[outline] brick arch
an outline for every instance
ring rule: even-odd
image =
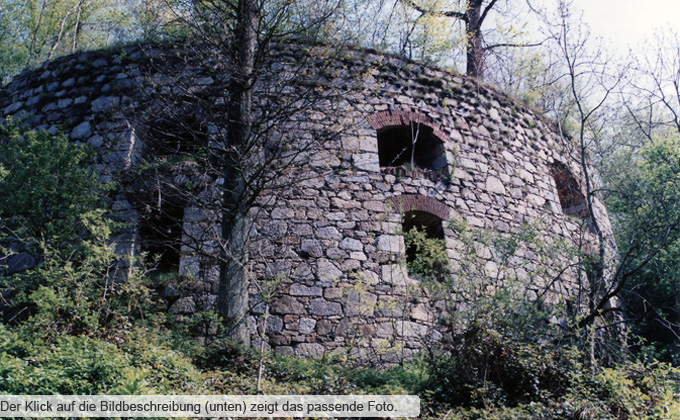
[[[432,119],[428,116],[422,113],[414,111],[397,110],[399,111],[381,111],[371,115],[366,119],[372,128],[379,132],[380,131],[389,128],[409,125],[411,123],[418,123],[423,124],[429,127],[433,130],[432,134],[444,144],[448,138],[442,129],[442,124]]]
[[[403,194],[399,196],[392,197],[391,200],[395,210],[403,214],[407,212],[411,212],[418,211],[432,214],[443,220],[447,220],[449,217],[449,207],[445,204],[431,197],[418,194]]]

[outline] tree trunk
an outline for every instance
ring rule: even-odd
[[[245,165],[239,152],[248,143],[252,126],[252,111],[251,94],[257,33],[258,9],[256,0],[239,0],[238,9],[238,22],[233,55],[233,72],[229,85],[227,148],[224,161],[224,183],[222,217],[222,236],[224,244],[221,254],[220,278],[217,308],[223,319],[227,335],[235,341],[245,345],[249,344],[249,335],[247,325],[248,295],[248,277],[247,279],[249,217],[248,212]]]
[[[467,43],[466,48],[466,75],[480,79],[483,79],[484,73],[484,54],[483,39],[481,29],[481,14],[482,0],[468,0],[465,13],[466,18],[465,22]]]

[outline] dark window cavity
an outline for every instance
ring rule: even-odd
[[[431,127],[421,123],[412,122],[407,125],[388,127],[379,130],[377,134],[378,140],[379,162],[384,172],[390,172],[389,168],[402,168],[410,170],[438,173],[442,175],[448,175],[448,170],[445,151],[443,142],[434,135]]]
[[[567,167],[563,163],[555,162],[551,168],[551,173],[555,182],[558,196],[563,213],[567,215],[574,215],[583,218],[587,216],[587,207],[585,198],[578,182]]]
[[[167,201],[163,200],[162,205],[153,209],[142,215],[139,231],[142,251],[147,253],[147,262],[154,264],[156,269],[160,272],[178,272],[181,254],[180,247],[182,242],[183,220],[184,208]]]

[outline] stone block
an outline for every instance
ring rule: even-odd
[[[294,217],[295,213],[293,209],[285,207],[277,207],[272,210],[271,217],[274,219],[291,219]]]
[[[64,99],[59,99],[58,104],[58,108],[62,109],[67,107],[71,105],[73,103],[73,99],[71,98],[62,98]]]
[[[282,356],[292,356],[294,355],[294,351],[292,347],[288,346],[278,346],[274,348],[275,353],[276,353]]]
[[[430,322],[434,320],[428,309],[427,305],[421,303],[415,306],[411,311],[411,318],[417,321]]]
[[[486,275],[491,278],[495,278],[498,276],[499,272],[498,267],[496,263],[492,261],[489,261],[485,264],[484,268]]]
[[[323,256],[323,250],[319,241],[310,239],[303,239],[301,245],[302,256],[309,256],[314,258],[318,258]]]
[[[120,103],[120,98],[111,96],[102,96],[92,101],[91,108],[92,112],[107,112],[112,110],[118,107]]]
[[[335,302],[330,302],[322,298],[318,298],[311,301],[309,307],[309,313],[313,315],[323,316],[327,316],[342,315],[342,307],[339,303]]]
[[[342,234],[338,230],[337,228],[333,227],[324,227],[316,229],[316,236],[321,239],[328,239],[339,240],[343,238]]]
[[[358,153],[352,155],[353,164],[356,169],[363,170],[369,172],[373,172],[377,173],[380,172],[379,158],[377,153]]]
[[[92,62],[92,66],[96,68],[103,67],[107,66],[108,64],[107,60],[103,58],[99,58]]]
[[[377,295],[367,292],[361,292],[351,289],[345,294],[343,298],[345,314],[347,316],[359,316],[372,317],[375,310],[377,299]]]
[[[288,225],[285,221],[277,220],[272,220],[264,225],[260,230],[262,234],[273,238],[277,238],[281,237],[285,235],[288,229]]]
[[[307,335],[313,332],[317,322],[316,320],[309,318],[300,318],[298,328],[298,333]]]
[[[333,212],[326,214],[326,218],[331,221],[341,221],[346,219],[346,214],[343,212]]]
[[[328,320],[322,319],[316,322],[316,333],[320,336],[325,336],[332,332],[333,330],[333,323]]]
[[[400,264],[391,264],[382,266],[382,281],[389,284],[400,287],[405,287],[408,282],[408,274],[405,266]]]
[[[325,350],[324,346],[320,344],[316,343],[300,343],[295,348],[295,354],[297,357],[308,358],[313,358],[318,359],[323,357]]]
[[[376,239],[376,244],[378,251],[383,252],[387,252],[392,253],[401,254],[405,253],[405,247],[404,238],[400,235],[381,235]]]
[[[377,153],[378,153],[378,150],[377,139],[373,137],[365,137],[360,140],[360,150],[364,152]]]
[[[502,182],[498,178],[491,176],[489,176],[486,180],[486,190],[493,193],[501,194],[505,194],[505,188]]]
[[[172,314],[190,314],[196,312],[196,306],[193,297],[181,297],[171,305],[168,312]]]
[[[374,327],[375,336],[382,338],[389,338],[393,337],[394,333],[394,326],[392,322],[381,322],[375,324]]]
[[[197,311],[206,311],[213,310],[217,299],[217,295],[207,294],[209,295],[205,295],[195,296],[194,299]]]
[[[279,316],[274,315],[270,315],[267,320],[266,331],[267,334],[271,334],[281,332],[283,328],[283,319]]]
[[[525,169],[521,168],[517,170],[517,175],[523,180],[530,183],[534,183],[534,176],[528,171]]]
[[[354,252],[350,252],[350,259],[356,260],[359,261],[367,261],[368,259],[365,253],[358,251],[352,251]]]
[[[324,297],[327,299],[337,299],[343,296],[344,294],[344,289],[341,287],[330,287],[325,289],[324,290]]]
[[[274,300],[271,305],[270,309],[273,314],[296,314],[298,315],[306,313],[304,307],[299,300],[290,296],[285,296],[285,295],[275,299]]]
[[[468,169],[475,170],[477,169],[477,165],[476,164],[473,160],[466,158],[460,157],[462,158],[459,158],[458,162],[462,167]]]
[[[307,286],[297,283],[291,285],[289,290],[289,294],[293,296],[322,296],[323,292],[321,287],[315,286]]]
[[[320,259],[317,264],[317,276],[321,282],[329,283],[341,278],[343,274],[333,263],[326,259]]]
[[[466,220],[469,225],[473,227],[479,227],[483,228],[484,226],[484,221],[476,217],[472,216],[468,216],[467,215]]]
[[[395,322],[396,333],[401,336],[405,337],[418,338],[423,339],[427,336],[428,328],[424,325],[415,322],[399,320]]]
[[[338,248],[353,251],[363,251],[363,244],[358,240],[350,238],[344,238],[340,243]]]

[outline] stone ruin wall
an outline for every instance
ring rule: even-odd
[[[399,346],[399,356],[388,351],[377,356],[385,360],[413,354],[429,342],[442,337],[437,325],[443,306],[404,269],[403,212],[435,220],[453,266],[461,258],[461,243],[447,221],[458,218],[470,227],[511,234],[524,222],[537,226],[542,237],[577,242],[589,236],[582,204],[573,205],[558,189],[571,188],[573,198],[583,194],[580,170],[565,152],[565,144],[549,121],[495,90],[455,74],[381,53],[347,49],[338,54],[326,69],[307,72],[314,84],[335,92],[305,111],[308,119],[290,126],[300,138],[324,131],[336,131],[299,171],[300,181],[290,189],[265,193],[257,206],[251,245],[254,285],[276,273],[284,273],[282,284],[270,306],[266,343],[279,353],[310,357],[351,348],[371,358],[382,348]],[[23,73],[0,92],[1,115],[20,117],[33,127],[54,132],[61,127],[73,141],[86,142],[96,150],[103,180],[117,179],[121,174],[146,160],[154,140],[140,121],[158,107],[150,92],[161,90],[174,95],[174,80],[181,76],[196,93],[217,84],[214,78],[201,73],[200,68],[176,59],[174,66],[158,66],[161,57],[185,54],[184,49],[170,50],[148,45],[124,47],[118,50],[81,53],[43,64],[43,68]],[[178,270],[193,282],[189,292],[179,293],[171,287],[164,291],[170,312],[181,318],[212,309],[216,300],[218,272],[214,262],[183,247]],[[398,137],[400,128],[424,127],[437,153],[418,168],[381,162],[391,141],[385,134]],[[182,215],[183,238],[202,238],[195,246],[214,249],[217,231],[215,214],[187,203]],[[130,191],[117,191],[112,207],[131,226],[116,237],[120,252],[140,252],[140,209],[133,204]],[[280,79],[308,54],[308,47],[290,46],[276,54],[268,78]],[[259,340],[255,330],[264,309],[256,286],[252,286],[250,323],[253,340]],[[490,277],[497,276],[497,261],[482,251],[479,264]],[[569,270],[563,274],[562,285],[574,280],[578,273]],[[601,220],[608,220],[602,203],[595,202]],[[541,292],[542,283],[526,291],[528,298]],[[612,237],[608,223],[603,230]]]

